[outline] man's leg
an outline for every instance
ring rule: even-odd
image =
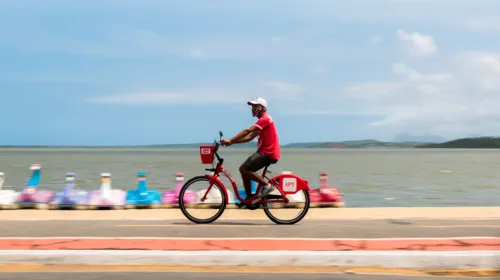
[[[254,180],[260,185],[264,185],[264,188],[261,197],[265,196],[273,190],[268,184],[257,172],[259,170],[263,168],[270,163],[270,159],[261,153],[260,152],[256,152],[249,157],[240,167],[240,173],[242,174],[242,178],[248,178],[248,190],[245,184],[245,188],[247,191],[247,197],[248,199],[249,189],[251,192],[251,185],[250,180]],[[260,199],[258,199],[254,202],[256,202]]]
[[[246,192],[246,196],[245,199],[247,199],[252,196],[251,185],[251,181],[250,177],[248,177],[245,173],[241,173],[242,178],[244,187]]]
[[[246,192],[246,200],[252,196],[251,183],[252,178],[253,180],[252,173],[258,170],[265,166],[265,161],[264,163],[262,159],[260,153],[256,152],[248,157],[242,164],[239,169],[243,182],[244,187]],[[244,206],[243,203],[235,203],[240,208],[245,208],[245,204]],[[257,179],[256,182],[260,182]]]
[[[247,197],[245,198],[249,198],[252,195],[251,190],[251,182],[252,178],[251,174],[255,171],[260,169],[262,164],[258,153],[253,153],[255,154],[250,155],[240,167],[239,169],[243,182]]]

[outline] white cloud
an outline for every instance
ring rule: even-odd
[[[137,104],[161,104],[184,103],[196,103],[200,102],[207,103],[220,103],[221,101],[226,103],[237,102],[244,102],[248,98],[239,91],[235,90],[229,90],[223,89],[219,90],[213,89],[193,89],[191,90],[168,91],[162,92],[149,92],[141,93],[121,94],[92,98],[86,101],[93,103],[122,104],[136,105]]]
[[[476,134],[489,134],[500,129],[500,111],[497,106],[500,102],[500,53],[476,52],[458,54],[446,64],[442,61],[437,61],[433,68],[441,66],[442,71],[420,71],[412,68],[402,63],[394,63],[391,70],[397,79],[392,81],[378,81],[355,84],[344,87],[342,93],[350,107],[342,109],[349,115],[356,111],[361,115],[369,114],[377,117],[377,121],[373,122],[369,125],[395,133],[407,131],[414,133],[431,133],[453,135]]]
[[[413,32],[409,33],[402,29],[401,29],[396,32],[399,39],[406,44],[411,46],[409,51],[411,55],[418,56],[424,56],[429,55],[435,53],[438,49],[437,45],[435,44],[432,36],[424,34],[417,32]]]
[[[248,99],[252,98],[256,89],[249,86],[250,90],[229,89],[223,88],[218,89],[210,88],[199,88],[180,90],[171,90],[152,92],[144,92],[123,94],[109,95],[91,98],[86,101],[92,103],[115,104],[125,104],[132,105],[147,104],[158,105],[162,104],[195,103],[245,103]],[[293,84],[276,81],[265,83],[265,85],[274,91],[268,93],[266,99],[271,100],[277,98],[281,99],[296,100],[303,90],[300,86]]]
[[[189,94],[183,93],[143,93],[141,94],[132,94],[116,95],[94,98],[90,99],[89,102],[96,103],[103,103],[126,104],[133,104],[156,103],[169,103],[173,101],[183,100],[189,97]]]

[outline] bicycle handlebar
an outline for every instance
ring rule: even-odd
[[[222,131],[219,131],[219,135],[220,137],[219,141],[217,141],[215,142],[216,146],[217,149],[219,146],[223,146],[221,143],[223,135]]]
[[[215,151],[213,152],[217,152],[217,150],[218,150],[220,146],[224,146],[221,144],[223,134],[222,131],[219,131],[219,135],[220,137],[219,141],[214,141],[215,143],[214,142],[215,146]]]

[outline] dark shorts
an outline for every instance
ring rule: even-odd
[[[257,151],[246,159],[246,160],[242,165],[245,169],[252,170],[250,171],[255,172],[263,168],[268,165],[277,163],[279,161],[270,158],[261,153],[261,152]]]

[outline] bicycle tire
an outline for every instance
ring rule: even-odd
[[[226,206],[226,195],[222,186],[220,186],[217,182],[213,182],[212,188],[216,187],[220,190],[222,199],[221,206],[219,210],[213,217],[206,219],[199,219],[189,214],[184,203],[184,195],[188,187],[192,184],[196,182],[203,181],[207,181],[207,187],[210,183],[210,179],[204,176],[197,176],[188,180],[183,186],[180,191],[179,196],[179,207],[186,218],[192,222],[199,224],[206,224],[211,223],[215,221],[224,213]]]
[[[305,199],[304,206],[304,210],[300,215],[293,219],[287,220],[283,220],[279,219],[272,215],[272,214],[267,206],[267,203],[263,203],[265,204],[263,208],[264,211],[267,217],[272,221],[277,224],[284,225],[289,225],[297,223],[303,219],[307,214],[310,207],[310,198],[309,191],[307,190],[302,190]]]

